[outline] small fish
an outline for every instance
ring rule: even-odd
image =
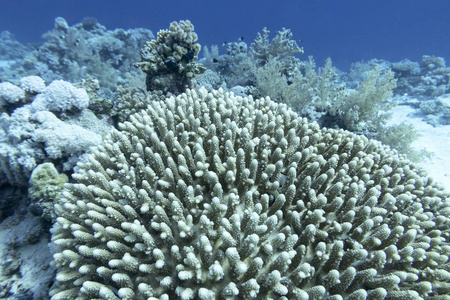
[[[244,40],[244,37],[242,36],[237,40],[242,41]]]
[[[282,173],[282,175],[279,181],[280,183],[280,187],[283,187],[287,179],[287,174]]]
[[[226,41],[224,41],[222,45],[222,46],[226,46],[228,42]]]
[[[273,196],[273,201],[277,198],[280,193],[279,191],[284,185],[287,179],[287,175],[283,173],[281,173],[281,176],[279,180],[278,179],[279,184],[278,189],[277,189],[273,191],[269,191],[267,192],[268,194]],[[270,182],[273,182],[271,181],[273,180],[269,179]]]
[[[193,57],[194,59],[194,54],[195,54],[194,50],[191,50],[189,51],[185,54],[182,56],[182,61],[187,62],[185,63],[192,61]]]
[[[173,59],[169,59],[165,61],[164,60],[164,65],[168,68],[166,69],[172,70],[176,70],[178,69],[178,65],[176,61]]]
[[[212,59],[213,63],[217,63],[220,61],[218,59],[214,58],[213,57],[213,61]]]

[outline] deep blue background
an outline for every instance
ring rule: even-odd
[[[295,39],[303,41],[299,44],[305,48],[305,60],[308,55],[313,55],[317,61],[318,65],[322,65],[326,57],[331,57],[335,65],[346,70],[351,62],[379,58],[396,61],[406,58],[419,61],[424,54],[442,56],[450,63],[450,0],[290,0],[230,0],[226,1],[206,0],[177,1],[173,0],[157,1],[130,0],[126,1],[110,0],[0,0],[0,30],[7,30],[13,33],[20,42],[42,42],[40,36],[53,27],[55,17],[62,16],[72,25],[79,22],[86,16],[93,16],[109,29],[145,27],[153,31],[155,35],[159,29],[168,28],[170,21],[190,19],[194,25],[201,45],[221,44],[225,41],[235,41],[242,35],[247,43],[252,42],[265,25],[273,33],[284,27],[292,29]],[[220,48],[222,54],[225,48]]]

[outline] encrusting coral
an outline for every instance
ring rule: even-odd
[[[142,61],[134,64],[147,74],[146,81],[147,90],[150,91],[158,90],[178,94],[188,88],[195,87],[196,83],[195,75],[203,73],[206,69],[200,64],[196,63],[201,46],[196,42],[198,38],[194,31],[194,27],[190,21],[172,22],[168,30],[160,30],[157,35],[157,39],[149,41],[142,49],[141,54]]]
[[[32,204],[30,205],[29,210],[32,214],[41,216],[47,220],[51,220],[53,213],[53,201],[62,190],[64,184],[68,182],[68,176],[62,173],[59,173],[53,164],[49,162],[38,165],[31,174],[29,182],[28,197]]]
[[[133,115],[116,130],[81,163],[72,178],[77,182],[68,184],[54,207],[58,218],[52,230],[52,241],[58,247],[53,261],[58,270],[51,294],[52,299],[343,299],[445,299],[450,295],[449,233],[450,201],[445,193],[410,162],[381,144],[343,130],[324,129],[299,117],[285,105],[275,103],[268,98],[238,97],[220,90],[209,93],[202,88],[152,103],[147,109]]]

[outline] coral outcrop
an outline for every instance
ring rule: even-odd
[[[198,38],[194,30],[194,25],[188,20],[177,22],[172,22],[168,30],[160,30],[157,35],[157,39],[149,41],[142,49],[141,54],[141,62],[134,64],[147,74],[146,81],[146,86],[148,91],[154,91],[156,90],[178,94],[189,88],[195,87],[196,83],[195,75],[203,73],[205,69],[202,65],[196,62],[201,46],[196,42]]]
[[[393,63],[391,68],[395,72],[398,79],[398,85],[394,92],[401,95],[406,94],[423,99],[435,98],[450,92],[450,67],[447,67],[444,58],[434,56],[424,55],[419,68],[419,63],[405,60],[399,62]]]
[[[445,193],[410,162],[380,143],[342,130],[324,129],[299,117],[285,105],[276,103],[267,98],[238,97],[220,90],[208,93],[204,88],[152,103],[147,109],[133,115],[78,165],[78,170],[54,206],[58,217],[52,231],[52,241],[57,248],[53,261],[58,270],[51,294],[52,299],[352,299],[444,299],[450,295],[449,255],[450,201]]]

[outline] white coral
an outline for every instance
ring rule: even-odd
[[[5,101],[11,103],[15,103],[25,98],[25,94],[23,90],[17,86],[11,83],[7,82],[4,82],[0,83],[0,106],[4,106],[6,104]]]
[[[43,79],[38,76],[29,76],[21,78],[20,83],[20,87],[25,91],[29,93],[34,94],[42,93],[46,87],[45,82]]]
[[[55,80],[49,85],[44,89],[43,93],[37,95],[32,103],[32,107],[39,111],[48,110],[54,112],[60,112],[69,111],[74,109],[82,110],[88,107],[89,103],[89,97],[85,90],[81,88],[74,87],[71,83],[61,80]]]
[[[88,149],[92,146],[100,144],[102,139],[100,135],[85,129],[77,125],[69,125],[58,119],[52,112],[42,111],[37,113],[32,117],[42,124],[33,132],[33,140],[37,142],[41,142],[45,143],[45,150],[48,156],[53,159],[59,159],[66,155],[73,155],[80,154]]]

